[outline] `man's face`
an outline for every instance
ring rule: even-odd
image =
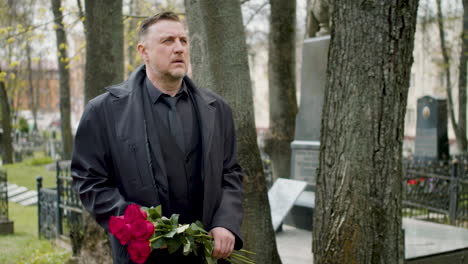
[[[146,34],[143,38],[138,46],[138,50],[143,60],[147,66],[147,71],[156,78],[167,79],[180,79],[187,73],[189,61],[189,47],[187,34],[182,23],[176,21],[166,20],[162,20],[150,26]]]

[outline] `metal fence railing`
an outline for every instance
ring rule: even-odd
[[[0,221],[3,220],[7,220],[8,218],[8,196],[7,179],[7,175],[6,171],[2,170],[0,170]]]
[[[468,159],[463,156],[458,156],[451,160],[441,161],[425,160],[404,162],[403,197],[403,216],[427,220],[454,225],[468,227]]]
[[[52,189],[48,188],[42,188],[42,178],[38,176],[37,185],[39,196],[38,208],[39,222],[39,236],[44,237],[49,239],[58,238],[70,240],[74,253],[79,250],[83,236],[83,207],[77,193],[72,186],[72,179],[70,175],[70,161],[58,161],[56,164],[56,188]]]

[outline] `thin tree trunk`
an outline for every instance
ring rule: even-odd
[[[8,98],[8,93],[7,93],[4,81],[0,81],[0,95],[1,117],[1,122],[3,130],[2,141],[3,150],[2,157],[3,164],[9,164],[13,163],[13,149],[11,133],[12,131],[12,122],[11,117],[10,106]],[[2,71],[0,68],[0,74]]]
[[[317,178],[316,207],[314,214],[313,249],[315,263],[338,263],[342,264],[353,263],[404,263],[404,254],[401,207],[402,165],[402,145],[404,133],[404,122],[409,84],[418,1],[372,1],[360,2],[353,0],[336,0],[333,7],[331,39],[329,51],[325,97],[322,115],[321,131],[320,162]]]
[[[86,55],[85,88],[85,104],[91,99],[104,92],[104,88],[112,84],[116,84],[122,82],[124,73],[123,69],[123,26],[122,1],[108,0],[97,1],[91,0],[85,0],[86,42],[87,40]]]
[[[445,72],[446,81],[445,86],[447,94],[447,106],[451,123],[455,134],[457,139],[457,142],[461,140],[462,135],[460,133],[457,122],[455,118],[454,107],[452,92],[451,76],[450,65],[450,60],[447,47],[446,48],[446,43],[444,31],[445,31],[443,20],[443,16],[441,8],[441,0],[436,0],[437,8],[437,19],[440,41],[440,45],[442,53],[443,61],[443,68]],[[463,136],[466,141],[466,132]],[[459,61],[462,63],[464,61]],[[462,57],[459,58],[462,60]]]
[[[239,162],[244,170],[244,207],[245,215],[242,229],[245,240],[244,247],[255,252],[254,260],[258,263],[274,264],[281,263],[276,247],[275,234],[272,227],[270,211],[264,174],[257,144],[253,110],[253,102],[247,55],[247,50],[239,0],[220,1],[210,0],[186,0],[185,5],[189,27],[191,43],[191,58],[193,69],[194,80],[199,85],[213,90],[225,98],[232,108],[236,127]]]
[[[457,143],[459,148],[462,153],[466,153],[468,151],[467,134],[467,73],[468,49],[468,0],[462,0],[464,12],[463,19],[463,27],[461,35],[462,44],[462,48],[460,56],[459,72],[458,93],[458,123],[459,137],[457,133]]]
[[[265,150],[271,159],[274,179],[281,177],[286,178],[290,178],[291,151],[290,143],[294,140],[295,122],[297,111],[295,68],[296,10],[296,1],[270,0],[270,8],[271,12],[270,21],[269,50],[269,86],[270,124],[268,133],[266,139]]]
[[[33,130],[37,130],[37,107],[36,94],[37,86],[36,89],[34,88],[33,73],[31,57],[31,48],[28,42],[26,44],[26,48],[27,66],[28,72],[29,92],[29,103],[33,118]]]
[[[128,65],[125,69],[127,73],[127,77],[133,70],[137,65],[135,65],[136,63],[136,45],[138,42],[135,38],[135,30],[139,30],[137,28],[137,20],[133,18],[129,18],[127,26],[126,34],[130,39],[131,40],[126,43],[128,43],[127,52],[127,61]],[[129,14],[132,15],[139,15],[138,1],[134,0],[131,0],[129,4]]]
[[[70,98],[70,89],[69,76],[66,35],[63,24],[63,15],[61,9],[61,0],[52,0],[52,10],[54,15],[56,28],[56,41],[58,56],[57,56],[59,68],[60,84],[60,103],[61,125],[62,149],[62,158],[67,160],[71,158],[73,139],[71,128]]]

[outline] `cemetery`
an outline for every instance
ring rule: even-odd
[[[0,9],[0,25],[0,43],[9,49],[0,52],[0,263],[57,264],[112,263],[110,241],[85,208],[73,179],[72,165],[80,158],[76,150],[98,150],[89,154],[104,170],[91,172],[110,179],[101,185],[118,193],[119,197],[137,200],[139,192],[124,195],[120,188],[135,185],[142,194],[154,186],[155,200],[162,204],[172,191],[165,166],[157,158],[159,153],[166,163],[180,136],[190,135],[197,126],[194,149],[182,154],[181,163],[187,178],[187,201],[193,184],[203,188],[200,221],[205,219],[205,201],[214,201],[206,191],[211,182],[193,181],[186,165],[192,162],[200,174],[207,169],[220,169],[219,192],[225,195],[215,206],[237,195],[242,196],[232,209],[242,213],[243,248],[254,252],[255,264],[352,263],[387,263],[385,257],[393,258],[390,262],[411,264],[468,263],[468,164],[466,114],[468,31],[468,0],[450,4],[440,0],[423,0],[397,5],[392,1],[384,1],[379,5],[365,0],[359,7],[346,1],[310,0],[287,1],[267,0],[219,1],[213,9],[214,1],[156,1],[152,4],[143,0],[101,2],[97,1],[37,1],[21,0]],[[132,38],[146,17],[167,9],[182,17],[190,43],[190,59],[183,75],[191,81],[220,95],[199,101],[197,92],[185,91],[194,120],[189,129],[181,122],[174,104],[170,108],[167,122],[169,145],[155,143],[152,132],[144,111],[133,116],[142,119],[141,132],[132,118],[118,122],[106,120],[111,126],[93,130],[89,123],[95,105],[86,103],[109,87],[139,73],[131,73],[144,62],[136,52],[142,48]],[[130,181],[121,185],[108,167],[117,163],[109,146],[99,149],[111,140],[101,135],[109,130],[124,150],[135,155],[135,160],[123,160],[139,169],[123,176]],[[118,88],[110,101],[123,113],[132,112],[120,100],[133,96],[138,92],[126,94]],[[80,121],[94,144],[74,145]],[[185,246],[172,250],[170,240],[175,233],[161,241],[170,254],[185,253]],[[283,152],[291,153],[284,158],[288,172],[282,173],[277,157]],[[218,159],[208,160],[210,148],[223,150]],[[231,232],[235,244],[239,242],[237,234],[228,228],[215,225]],[[187,79],[178,78],[179,87],[189,87]],[[200,109],[211,114],[210,120],[202,120]],[[230,114],[218,123],[220,109]],[[288,131],[287,149],[278,143],[286,138],[284,131]],[[228,110],[214,107],[221,101],[229,105]],[[205,132],[226,125],[217,135]],[[127,133],[132,129],[143,134],[131,138]],[[151,186],[143,183],[146,171],[151,178]],[[200,152],[194,161],[189,158],[198,148]],[[97,36],[111,35],[118,31],[122,33],[105,39]],[[94,30],[107,23],[104,33]],[[106,10],[119,10],[112,18]],[[212,209],[214,218],[224,211]],[[44,38],[54,38],[52,47]],[[94,116],[112,116],[96,111]],[[90,231],[95,225],[102,233]],[[277,149],[269,148],[276,139]],[[185,226],[175,224],[177,232]]]

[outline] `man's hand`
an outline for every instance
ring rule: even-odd
[[[221,227],[214,227],[208,234],[214,238],[214,249],[212,254],[214,258],[219,259],[229,257],[232,252],[234,248],[235,241],[235,237],[234,236],[228,229]]]

